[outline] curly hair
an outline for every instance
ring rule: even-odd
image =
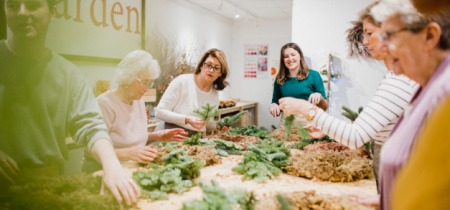
[[[115,78],[115,82],[119,85],[127,85],[132,83],[140,72],[148,71],[152,78],[155,78],[159,76],[160,68],[158,63],[148,52],[141,50],[135,50],[126,55],[122,61],[118,65],[116,72]]]
[[[228,77],[229,71],[229,70],[226,57],[223,51],[214,48],[209,50],[202,56],[195,69],[195,74],[199,74],[201,72],[201,68],[206,59],[210,56],[214,57],[214,58],[218,59],[221,65],[221,71],[222,75],[216,79],[213,83],[214,90],[215,89],[220,91],[224,89],[228,84],[229,83],[224,80]]]

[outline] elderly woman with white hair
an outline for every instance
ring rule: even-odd
[[[450,145],[448,127],[450,123],[450,64],[450,10],[445,10],[439,14],[433,15],[425,15],[418,13],[409,0],[385,0],[371,10],[377,21],[383,22],[380,36],[383,40],[382,47],[386,48],[393,61],[392,69],[395,74],[404,74],[419,84],[421,88],[414,94],[410,106],[398,122],[381,152],[380,171],[381,209],[447,209],[450,204],[450,180],[447,175],[450,170],[450,159],[448,155],[448,149]]]
[[[151,133],[147,133],[147,120],[145,106],[142,96],[148,90],[153,78],[157,77],[160,68],[157,61],[148,53],[142,50],[137,50],[130,53],[119,63],[115,78],[118,88],[113,90],[109,90],[97,97],[103,116],[106,125],[117,156],[120,161],[131,160],[140,163],[147,164],[155,158],[157,151],[151,146],[146,146],[151,143],[158,142],[181,141],[186,138],[187,133],[182,129],[177,129],[163,130]],[[87,156],[83,166],[83,171],[90,172],[101,170],[101,165]]]

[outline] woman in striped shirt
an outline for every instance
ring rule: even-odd
[[[316,115],[309,117],[311,125],[304,128],[311,128],[310,135],[314,138],[320,138],[326,134],[340,143],[354,149],[363,146],[366,142],[374,141],[372,150],[374,155],[373,164],[375,175],[378,181],[378,166],[381,147],[389,134],[409,103],[415,90],[418,86],[416,82],[403,75],[395,75],[392,71],[388,71],[381,82],[373,98],[356,120],[351,124],[336,118],[315,107],[314,105],[305,100],[290,98],[280,99],[280,108],[287,114],[302,114],[308,117],[308,111]],[[389,70],[393,60],[388,59],[386,50],[378,47],[380,40],[378,35],[381,31],[381,23],[376,22],[370,12],[371,8],[378,4],[378,1],[373,3],[359,13],[359,19],[363,22],[364,32],[364,40],[363,44],[367,46],[373,58],[377,60],[383,60]],[[313,113],[315,108],[317,113]]]

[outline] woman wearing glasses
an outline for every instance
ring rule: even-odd
[[[204,54],[200,60],[193,75],[191,74],[180,75],[171,82],[161,99],[156,110],[156,117],[166,123],[159,123],[157,130],[173,128],[184,128],[191,136],[199,131],[212,130],[216,129],[216,123],[212,120],[208,121],[203,121],[192,111],[200,108],[208,103],[212,105],[219,105],[219,98],[218,91],[223,90],[226,86],[225,80],[228,75],[228,67],[225,54],[221,50],[215,49],[211,49]]]
[[[303,53],[298,45],[294,43],[288,43],[282,47],[280,58],[280,69],[277,75],[276,80],[274,83],[274,88],[272,102],[269,108],[270,114],[274,117],[280,116],[279,99],[285,97],[292,97],[307,100],[325,110],[329,109],[322,78],[319,73],[316,71],[309,70],[308,66],[304,58]],[[309,123],[303,115],[296,115],[295,118],[294,125],[300,125],[305,126]],[[286,115],[286,112],[281,117],[279,127],[283,127]]]
[[[148,90],[152,80],[159,74],[159,66],[157,61],[153,59],[150,54],[142,50],[137,50],[130,53],[119,63],[115,78],[116,83],[119,85],[117,89],[110,90],[98,96],[97,99],[103,115],[104,121],[106,125],[117,156],[120,161],[131,160],[140,163],[148,164],[156,155],[157,151],[151,146],[146,146],[150,143],[160,141],[181,141],[186,138],[187,133],[182,129],[165,130],[152,133],[147,133],[147,120],[145,106],[142,96]],[[83,167],[83,171],[89,173],[97,171],[102,169],[101,165],[90,157],[86,155]]]
[[[287,114],[303,114],[311,119],[311,126],[306,127],[311,129],[310,135],[314,138],[318,138],[322,137],[326,134],[340,143],[354,149],[362,146],[366,143],[372,141],[373,163],[373,168],[378,182],[380,154],[381,148],[410,101],[415,90],[418,86],[416,82],[403,75],[396,75],[391,70],[392,60],[388,58],[386,49],[378,47],[383,39],[381,35],[381,23],[375,21],[370,10],[380,2],[376,1],[363,10],[359,14],[359,21],[363,22],[364,39],[362,44],[367,47],[371,54],[372,58],[384,62],[389,71],[385,75],[378,88],[375,95],[353,124],[347,123],[332,116],[320,110],[316,109],[314,105],[305,100],[288,99],[280,100],[280,107]],[[379,201],[378,197],[360,196],[362,203],[369,204],[377,204]]]

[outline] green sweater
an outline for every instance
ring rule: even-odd
[[[76,143],[88,147],[89,151],[96,140],[103,138],[109,139],[109,135],[103,120],[99,106],[85,77],[74,65],[57,54],[53,52],[43,60],[32,60],[16,56],[6,45],[4,41],[0,41],[0,150],[4,152],[17,162],[19,168],[35,168],[56,165],[62,165],[68,158],[68,149],[65,142],[66,137],[69,132]]]
[[[309,100],[309,96],[314,93],[320,93],[324,99],[327,99],[325,92],[325,90],[321,76],[318,72],[313,70],[309,70],[309,74],[304,80],[298,81],[297,78],[292,77],[288,77],[284,85],[279,85],[275,80],[272,102],[273,103],[279,104],[279,99],[286,97],[290,97],[302,99]]]

